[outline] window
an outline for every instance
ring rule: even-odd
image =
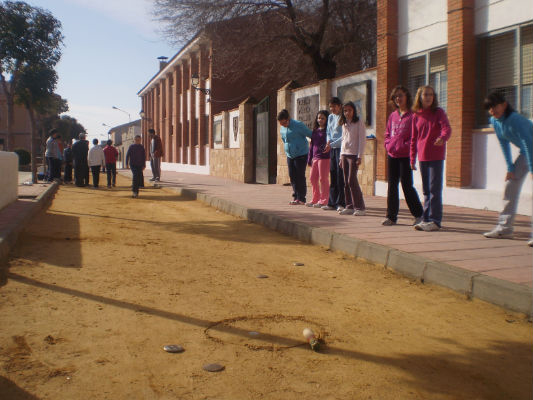
[[[494,91],[499,91],[516,110],[529,119],[533,119],[533,25],[512,28],[505,32],[492,34],[479,38],[477,49],[477,60],[478,82],[476,108],[476,125],[485,127],[488,123],[488,114],[483,108],[483,100],[486,95]]]
[[[213,127],[213,139],[215,144],[221,144],[222,142],[222,120],[218,120],[214,122]]]
[[[408,88],[414,100],[417,90],[420,86],[429,85],[435,89],[440,108],[447,109],[447,49],[444,48],[426,53],[418,56],[401,60],[400,67],[402,84]]]

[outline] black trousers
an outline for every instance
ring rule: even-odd
[[[74,166],[75,182],[76,186],[81,186],[79,187],[87,186],[89,183],[89,168],[87,162],[81,161],[74,161]]]
[[[67,182],[72,182],[72,173],[73,167],[72,163],[66,162],[65,164],[64,177],[64,181]]]
[[[107,164],[106,162],[107,183],[107,186],[111,186],[111,183],[114,187],[116,183],[116,163],[111,163]]]
[[[143,179],[143,167],[141,166],[130,166],[130,168],[132,172],[132,192],[134,193],[138,193]]]
[[[395,158],[388,156],[388,185],[387,208],[387,217],[396,223],[399,209],[399,183],[401,182],[403,193],[409,209],[412,215],[417,218],[423,215],[423,209],[416,190],[413,185],[413,177],[409,157],[401,158]]]
[[[92,166],[90,167],[91,169],[93,181],[93,185],[95,188],[99,186],[99,181],[101,166],[99,165],[97,166]]]
[[[305,173],[307,164],[307,155],[299,156],[298,157],[292,158],[287,157],[288,170],[290,179],[291,185],[293,189],[293,199],[298,200],[305,203],[306,199],[306,191],[307,189]]]
[[[330,189],[328,205],[335,208],[340,207],[345,207],[345,197],[344,178],[343,171],[339,164],[340,160],[340,148],[332,148],[330,152]]]

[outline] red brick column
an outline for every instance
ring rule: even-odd
[[[199,99],[199,115],[197,116],[198,120],[198,146],[200,150],[198,164],[201,165],[206,165],[205,149],[208,144],[205,139],[206,135],[205,134],[208,129],[205,116],[206,104],[205,106],[206,96],[204,92],[200,92]],[[204,46],[201,46],[199,51],[198,62],[199,87],[205,88],[205,78],[209,76],[208,65],[209,62],[208,55]]]
[[[164,139],[163,143],[164,149],[164,154],[163,161],[168,162],[172,162],[172,144],[173,138],[171,134],[171,130],[172,128],[171,123],[173,114],[172,105],[171,93],[172,89],[172,78],[171,74],[167,74],[164,81],[164,91],[165,95],[164,108],[164,129],[163,127],[165,141]]]
[[[183,111],[182,117],[181,132],[182,154],[182,163],[187,164],[191,164],[190,160],[188,156],[189,140],[189,122],[187,116],[188,112],[187,109],[188,105],[187,96],[187,92],[190,87],[189,70],[188,66],[187,61],[183,61],[181,65],[181,80]]]
[[[471,185],[472,171],[472,132],[475,121],[475,46],[474,23],[474,12],[475,0],[448,0],[448,115],[452,129],[452,135],[448,143],[447,151],[446,180],[447,186],[458,187],[466,187]]]
[[[174,84],[172,90],[173,104],[173,132],[174,142],[173,153],[174,155],[173,162],[177,163],[181,163],[181,154],[180,150],[181,142],[181,122],[180,118],[181,96],[181,77],[179,74],[179,66],[174,67],[172,74],[173,76],[173,82]]]
[[[386,153],[384,147],[384,134],[388,115],[392,110],[388,104],[388,98],[391,91],[399,82],[398,39],[398,4],[397,0],[378,0],[377,5],[377,80],[376,127],[377,149],[376,180],[387,180],[386,167]]]
[[[190,77],[194,75],[199,73],[198,68],[198,60],[195,54],[191,54],[190,63],[190,72],[188,86],[191,90],[190,97],[190,110],[189,133],[190,155],[190,164],[197,164],[196,155],[196,148],[198,144],[198,133],[196,121],[196,89],[193,88],[190,81]]]

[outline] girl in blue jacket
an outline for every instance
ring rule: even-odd
[[[533,123],[513,110],[501,93],[493,92],[485,100],[484,105],[491,115],[490,122],[493,126],[501,147],[507,166],[506,182],[504,193],[504,207],[499,216],[498,225],[491,231],[483,234],[488,238],[513,238],[513,226],[520,193],[523,183],[528,173],[533,174],[532,150],[533,136]],[[511,143],[519,148],[521,153],[513,162],[511,152]],[[533,238],[529,238],[528,245],[533,248]]]

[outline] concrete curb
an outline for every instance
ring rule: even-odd
[[[382,265],[410,278],[418,280],[423,283],[434,284],[448,288],[465,295],[469,298],[474,297],[502,307],[509,310],[526,314],[531,317],[533,312],[533,291],[528,287],[466,270],[441,262],[434,261],[417,255],[404,252],[347,235],[333,232],[320,228],[315,228],[303,223],[286,219],[261,210],[249,209],[244,206],[225,199],[203,193],[199,193],[192,189],[160,186],[189,198],[201,201],[228,214],[243,218],[284,234],[292,236],[302,241],[325,247],[334,251],[339,251],[351,256],[376,264]]]
[[[25,228],[29,221],[40,211],[49,205],[59,186],[58,182],[53,182],[49,187],[30,202],[30,205],[21,212],[17,212],[15,217],[11,223],[0,230],[0,285],[5,282],[7,270],[7,265],[9,254],[16,243],[19,235]],[[3,211],[9,211],[10,204]]]

